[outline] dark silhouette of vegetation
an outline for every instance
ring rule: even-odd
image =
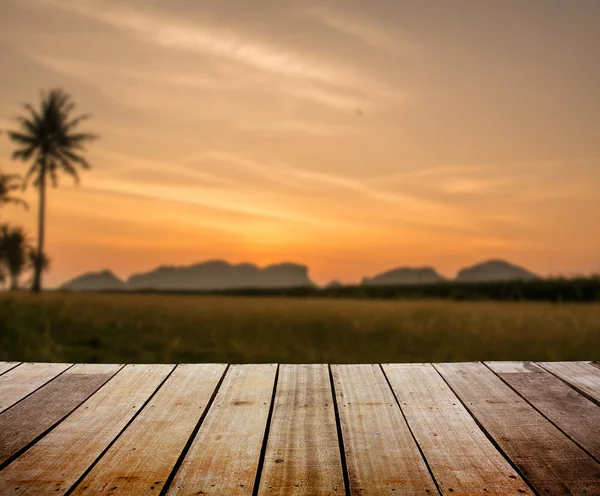
[[[14,174],[5,174],[0,171],[0,205],[11,204],[16,204],[28,208],[27,202],[18,197],[13,195],[14,192],[21,189],[22,181],[21,176]]]
[[[44,253],[46,187],[49,181],[56,188],[58,181],[58,174],[62,173],[72,176],[77,184],[79,180],[78,168],[89,169],[90,165],[83,155],[85,145],[96,138],[94,134],[77,131],[79,125],[89,118],[89,114],[73,116],[76,106],[69,95],[60,89],[55,89],[42,94],[39,109],[29,104],[22,105],[27,113],[26,117],[19,117],[20,130],[16,131],[9,131],[8,136],[17,146],[12,156],[16,159],[32,163],[24,178],[24,188],[32,180],[39,193],[38,232],[36,253]],[[36,256],[32,288],[33,292],[40,292],[42,284],[43,259]]]
[[[27,254],[27,264],[28,268],[34,271],[37,266],[41,267],[42,272],[47,272],[50,268],[50,264],[51,262],[47,255],[43,253],[40,256],[35,248],[31,248]]]
[[[0,226],[0,261],[4,268],[10,279],[10,290],[18,290],[19,280],[23,272],[27,266],[28,253],[30,249],[26,233],[21,227],[5,225]]]
[[[320,288],[314,287],[304,287],[272,289],[251,288],[203,291],[167,290],[137,290],[136,293],[156,293],[188,295],[197,294],[266,297],[321,298],[380,300],[400,300],[439,299],[457,301],[526,301],[569,302],[591,303],[600,301],[600,275],[587,277],[542,279],[529,281],[464,282],[451,281],[429,284],[365,286],[361,285],[344,285]],[[108,293],[120,293],[133,291],[116,291],[97,291]]]

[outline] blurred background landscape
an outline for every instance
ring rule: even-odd
[[[101,361],[253,361],[328,362],[600,359],[600,103],[599,2],[584,0],[573,3],[550,0],[480,2],[475,0],[400,2],[391,0],[330,2],[312,0],[203,2],[144,0],[3,0],[0,22],[0,286],[0,360]]]

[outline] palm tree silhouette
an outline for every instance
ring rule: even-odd
[[[86,144],[97,137],[93,134],[76,131],[78,125],[90,117],[89,113],[73,117],[72,114],[76,107],[69,94],[60,89],[54,89],[46,93],[42,91],[39,111],[29,104],[22,105],[27,112],[27,117],[19,117],[20,131],[8,131],[9,138],[18,145],[12,156],[25,162],[33,161],[25,176],[23,187],[33,178],[33,185],[39,189],[39,201],[37,253],[44,253],[44,248],[46,186],[49,179],[56,188],[59,171],[68,174],[78,183],[79,179],[77,168],[89,169],[90,165],[82,154]],[[32,288],[33,292],[39,292],[42,284],[42,258],[38,256],[34,273]]]

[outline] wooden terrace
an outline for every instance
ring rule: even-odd
[[[341,365],[233,365],[221,364],[135,365],[36,363],[0,363],[0,495],[91,494],[122,495],[344,495],[600,495],[600,366],[586,362],[478,362],[472,363]]]

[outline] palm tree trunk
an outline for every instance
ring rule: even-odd
[[[38,256],[35,263],[32,290],[35,294],[41,292],[42,280],[42,258],[41,254],[43,254],[45,218],[45,203],[46,169],[47,161],[45,156],[42,160],[39,181],[39,202],[38,225],[37,252]]]

